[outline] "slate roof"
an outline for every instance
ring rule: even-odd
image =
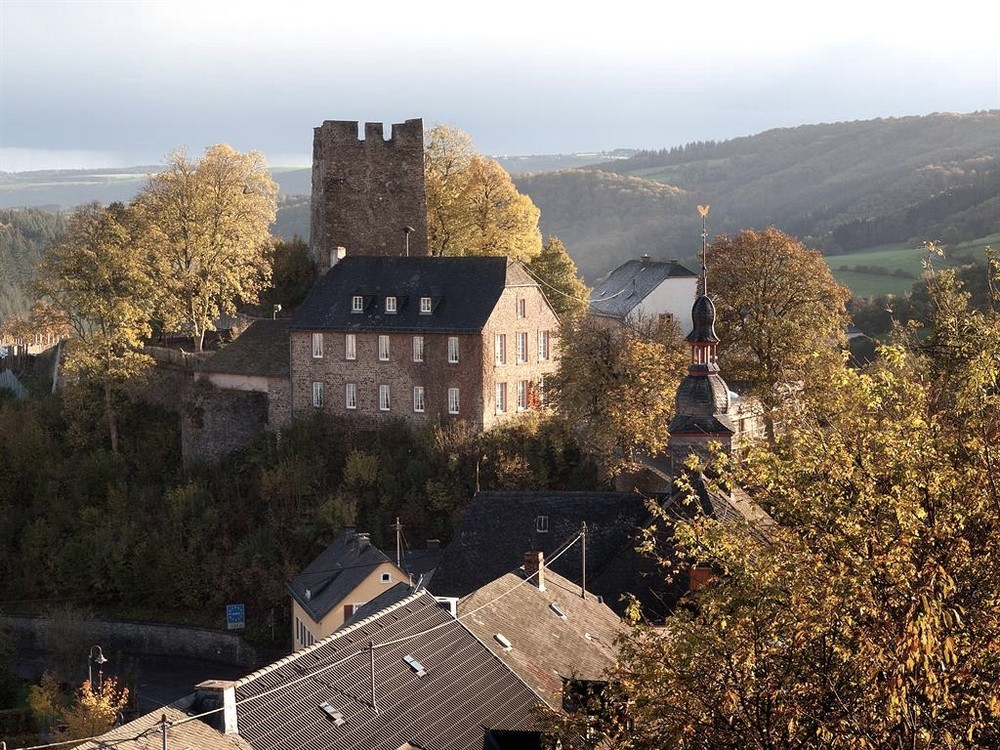
[[[664,281],[669,278],[686,278],[697,277],[695,273],[675,261],[663,262],[645,258],[628,261],[609,273],[596,287],[591,294],[590,311],[596,314],[622,319]]]
[[[554,571],[578,585],[582,579],[582,546],[578,541],[556,560],[554,554],[558,548],[578,535],[584,521],[588,528],[586,552],[588,590],[603,597],[611,608],[619,611],[623,608],[619,598],[624,591],[636,594],[647,606],[657,605],[657,588],[662,579],[653,562],[635,552],[638,530],[652,520],[643,496],[637,493],[591,492],[480,492],[469,503],[429,587],[433,594],[443,596],[464,596],[520,566],[525,551],[542,551]],[[538,516],[545,516],[548,530],[542,533],[537,530]]]
[[[240,374],[282,378],[288,378],[290,370],[289,360],[290,354],[288,332],[289,320],[270,320],[263,319],[255,321],[238,337],[207,359],[197,368],[199,372]]]
[[[99,740],[87,742],[75,747],[85,750],[95,750],[112,747],[122,750],[160,750],[164,745],[163,736],[159,728],[161,717],[165,715],[170,725],[167,731],[167,746],[172,750],[253,750],[249,744],[237,735],[225,735],[202,721],[190,719],[181,702],[156,710],[122,726],[113,729],[101,736]]]
[[[314,620],[318,621],[347,596],[382,564],[393,562],[388,556],[372,544],[366,535],[360,535],[348,530],[324,550],[286,586],[286,590]]]
[[[235,686],[238,734],[257,750],[396,750],[408,743],[414,747],[446,750],[483,749],[485,729],[532,730],[537,726],[532,710],[540,700],[515,674],[427,593],[421,591],[374,616],[346,628],[317,643],[236,682]],[[319,706],[325,702],[344,719],[342,725],[327,716]],[[375,708],[372,704],[371,643],[374,647]],[[422,676],[403,659],[409,655],[426,671]]]
[[[626,630],[621,618],[591,594],[582,599],[580,586],[548,569],[544,571],[544,591],[538,589],[536,578],[526,579],[523,569],[502,576],[460,600],[457,611],[462,622],[554,709],[562,706],[563,680],[577,679],[590,681],[601,680],[606,669],[614,663],[616,655],[615,638]],[[500,632],[511,645],[509,652],[494,636]]]
[[[385,257],[348,255],[331,268],[315,285],[292,319],[291,330],[323,331],[355,331],[480,333],[506,286],[537,286],[518,262],[502,257]],[[420,297],[431,297],[432,313],[420,314]],[[352,298],[359,295],[364,298],[364,311],[359,313],[352,312]],[[396,296],[397,313],[385,313],[386,296]]]

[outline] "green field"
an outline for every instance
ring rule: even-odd
[[[925,249],[900,244],[879,247],[854,253],[824,256],[835,278],[850,289],[853,297],[871,297],[884,294],[901,295],[910,292],[914,284],[920,279],[927,254]],[[933,262],[936,267],[963,265],[982,256],[983,248],[990,246],[1000,249],[1000,234],[960,244],[946,250],[943,258],[934,256]],[[869,270],[858,270],[858,266],[867,266]]]

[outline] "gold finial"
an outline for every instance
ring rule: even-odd
[[[710,205],[698,205],[697,208],[699,215],[703,218],[705,218],[709,212],[710,208]]]

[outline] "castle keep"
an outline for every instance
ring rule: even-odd
[[[423,153],[423,122],[419,118],[392,125],[390,139],[384,139],[382,123],[364,123],[364,139],[358,138],[358,121],[326,121],[314,131],[310,242],[310,251],[317,266],[325,271],[336,258],[337,248],[342,246],[350,255],[403,256],[428,256]]]

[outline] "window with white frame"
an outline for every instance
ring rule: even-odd
[[[349,333],[345,335],[345,360],[356,360],[356,334]]]
[[[456,336],[450,336],[448,339],[448,363],[459,363],[459,338]]]
[[[413,386],[413,411],[416,412],[421,413],[425,411],[425,405],[424,386]]]
[[[390,386],[386,384],[379,386],[379,409],[382,411],[390,411]]]
[[[517,301],[517,317],[520,319],[524,319],[526,316],[526,298],[519,298]]]
[[[547,533],[549,529],[549,519],[547,515],[537,515],[536,518],[536,531],[540,533]]]
[[[517,409],[520,411],[526,410],[528,406],[529,381],[525,380],[519,380],[517,384]]]
[[[412,358],[414,362],[424,362],[424,336],[414,336],[412,343]]]
[[[432,311],[432,301],[431,297],[422,296],[420,299],[420,314],[430,314]]]
[[[312,357],[318,359],[323,357],[323,334],[314,332],[312,335]]]
[[[527,363],[528,335],[526,331],[520,331],[516,333],[517,355],[517,363]]]
[[[321,382],[312,382],[312,400],[313,406],[318,408],[323,406],[323,392],[324,384]]]
[[[495,388],[495,393],[496,411],[498,414],[506,412],[507,408],[507,382],[497,382]]]
[[[540,330],[538,333],[538,361],[548,361],[550,357],[549,345],[550,347],[550,332],[547,330]]]
[[[345,408],[349,410],[353,410],[357,409],[357,383],[345,383]]]
[[[364,299],[362,295],[353,295],[352,298],[352,313],[359,313],[363,312],[364,308]]]
[[[460,408],[460,395],[459,388],[453,387],[448,389],[448,410],[449,414],[459,414]]]
[[[395,314],[397,311],[397,298],[394,296],[387,296],[385,299],[385,312],[389,314]]]
[[[378,340],[378,359],[381,361],[389,361],[389,335],[379,335]]]
[[[538,384],[538,402],[539,406],[543,408],[546,407],[546,395],[545,378],[544,374],[539,377]]]
[[[504,365],[506,362],[506,338],[505,334],[495,334],[494,340],[495,358],[495,365]]]
[[[391,574],[387,572],[383,572],[380,577],[381,583],[386,584],[391,583],[392,579]]]

